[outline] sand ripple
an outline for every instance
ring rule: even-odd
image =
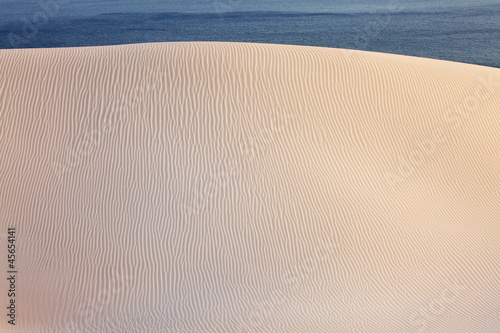
[[[449,62],[376,53],[311,47],[226,43],[159,43],[122,46],[27,50],[0,50],[0,229],[3,249],[8,225],[18,228],[17,332],[404,332],[499,332],[500,184],[500,69]],[[6,332],[13,331],[3,314],[0,329]],[[0,300],[3,309],[8,303],[3,281]]]

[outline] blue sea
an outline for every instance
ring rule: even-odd
[[[0,0],[0,48],[45,48],[181,41],[229,41],[304,45],[354,49],[400,54],[470,63],[500,68],[500,1],[438,1],[382,0],[332,1],[312,0],[308,1],[254,0],[197,0],[169,1],[151,0],[139,1],[123,0],[105,1],[89,0],[85,1],[55,0]]]

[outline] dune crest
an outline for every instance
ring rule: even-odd
[[[5,252],[8,227],[16,227],[16,326],[9,325],[4,314],[0,326],[3,332],[374,332],[414,333],[499,332],[500,175],[500,69],[396,55],[313,47],[233,43],[156,43],[118,46],[27,50],[0,50],[0,244]],[[0,304],[4,309],[8,304],[6,279],[2,279]]]

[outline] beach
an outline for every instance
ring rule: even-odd
[[[5,313],[0,324],[1,332],[361,332],[414,333],[499,332],[500,211],[499,207],[500,69],[448,61],[372,52],[308,46],[210,42],[176,42],[107,46],[0,50],[0,237],[4,240],[14,239],[16,258],[12,268],[4,255],[0,303]],[[15,299],[15,326],[8,322],[8,305]],[[15,296],[7,296],[9,275],[15,274]]]

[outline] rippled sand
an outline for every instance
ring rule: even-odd
[[[0,266],[7,277],[7,227],[16,227],[16,327],[7,324],[7,279],[0,279],[1,332],[339,332],[432,333],[500,332],[500,69],[404,56],[312,47],[227,43],[160,43],[121,46],[30,50],[0,50],[0,228],[2,257]]]

